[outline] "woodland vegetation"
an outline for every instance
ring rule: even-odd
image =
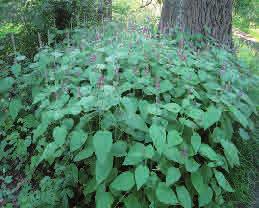
[[[234,207],[257,207],[259,162],[259,129],[258,116],[259,102],[258,43],[259,39],[258,18],[259,5],[257,0],[125,0],[0,0],[0,207],[7,208],[85,207],[94,208],[138,208],[203,207],[207,208]]]

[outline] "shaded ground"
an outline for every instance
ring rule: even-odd
[[[238,37],[241,40],[245,42],[249,45],[257,50],[259,50],[259,41],[255,38],[248,34],[239,30],[240,29],[234,28],[233,31],[234,36]]]
[[[259,41],[255,38],[248,34],[239,30],[240,29],[234,28],[233,31],[233,35],[237,37],[239,39],[244,42],[248,45],[253,48],[258,52],[259,52]],[[255,189],[255,201],[251,207],[252,208],[259,208],[259,180],[257,177],[257,181]],[[259,135],[259,133],[255,133],[256,137],[258,137]],[[256,138],[256,140],[259,139],[259,138]]]

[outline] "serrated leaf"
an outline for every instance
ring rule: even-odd
[[[202,123],[203,115],[204,117],[204,112],[201,110],[194,107],[190,107],[190,109],[189,107],[186,113],[190,118],[195,119],[193,120],[200,123],[201,121]]]
[[[226,180],[224,175],[221,172],[214,169],[214,174],[217,181],[220,186],[225,190],[229,192],[234,192],[233,188],[231,186],[227,180]]]
[[[208,186],[204,186],[203,190],[199,196],[198,200],[199,204],[199,207],[202,207],[209,204],[212,201],[213,197],[213,190]]]
[[[149,145],[145,147],[144,153],[144,157],[150,159],[152,159],[155,153],[155,151],[152,145]]]
[[[183,138],[181,137],[178,131],[174,130],[170,130],[168,133],[167,138],[167,142],[169,147],[176,146],[182,143],[183,142]]]
[[[201,155],[204,157],[205,157],[213,161],[217,161],[219,159],[216,153],[209,145],[205,144],[201,144],[200,146],[199,153]]]
[[[169,103],[164,105],[163,104],[163,108],[167,109],[165,110],[178,114],[176,113],[180,112],[181,108],[178,104],[174,103]]]
[[[200,147],[201,143],[201,138],[199,134],[198,133],[194,133],[191,138],[191,142],[194,152],[197,153]]]
[[[22,106],[23,108],[22,103],[20,99],[15,99],[11,101],[9,107],[9,112],[13,120],[15,119],[22,108]]]
[[[104,112],[103,117],[101,121],[101,128],[104,129],[110,129],[111,127],[116,125],[116,119],[114,115],[115,114],[113,114],[109,111],[105,113]]]
[[[74,158],[74,161],[77,162],[88,158],[92,156],[94,151],[93,147],[89,146],[79,152]]]
[[[70,151],[72,152],[78,150],[85,142],[88,136],[83,130],[79,129],[80,130],[76,130],[71,133],[70,147]]]
[[[111,208],[114,200],[112,194],[109,192],[104,192],[98,193],[97,191],[95,199],[96,203],[96,208]]]
[[[148,128],[144,120],[137,114],[130,113],[132,114],[127,114],[125,118],[125,123],[130,127],[134,129],[136,129],[146,132],[148,132]]]
[[[162,111],[160,107],[156,104],[148,104],[147,107],[147,109],[146,109],[149,114],[155,115],[159,116],[162,115]]]
[[[40,123],[37,127],[37,128],[33,130],[34,138],[35,139],[36,139],[41,136],[46,132],[48,127],[48,123],[43,122],[45,123]]]
[[[14,64],[11,68],[12,72],[15,76],[17,79],[19,75],[20,75],[21,71],[21,65],[19,64]]]
[[[127,152],[127,142],[120,140],[118,141],[117,141],[113,144],[112,148],[112,152],[113,156],[118,157],[122,157],[126,155],[127,154],[126,150]]]
[[[208,128],[220,120],[221,115],[222,111],[220,108],[216,108],[215,106],[211,105],[204,114],[203,121],[203,125],[204,129],[207,129]]]
[[[220,142],[222,146],[224,149],[224,153],[227,159],[227,160],[232,168],[236,165],[237,166],[241,165],[240,164],[238,153],[238,151],[236,147],[233,143],[230,142],[225,140],[221,140]]]
[[[100,162],[104,162],[109,154],[112,148],[112,144],[113,142],[112,137],[112,133],[108,131],[100,131],[96,132],[93,138],[93,144],[97,158]]]
[[[134,113],[132,114],[136,113],[138,107],[138,103],[136,98],[123,97],[121,100],[122,103],[128,113]]]
[[[203,176],[202,176],[200,171],[195,172],[191,173],[191,178],[192,184],[198,193],[199,195],[198,202],[199,200],[199,205],[200,207],[204,206],[208,204],[212,201],[213,193],[212,189],[206,184],[204,183]]]
[[[233,136],[233,132],[234,132],[231,118],[228,116],[226,115],[228,114],[223,114],[224,116],[221,122],[221,127],[224,132],[224,133],[226,137],[226,139],[231,140],[232,136]]]
[[[156,189],[156,196],[159,201],[165,204],[170,205],[175,205],[179,202],[178,201],[175,194],[172,189],[165,184],[166,183],[160,182],[159,183]]]
[[[18,55],[15,59],[19,62],[20,61],[22,61],[26,59],[26,56],[22,55]]]
[[[66,118],[68,119],[64,119],[62,122],[62,126],[65,126],[66,129],[71,130],[74,124],[74,120],[71,118]]]
[[[11,77],[5,77],[7,78],[0,79],[0,87],[1,85],[0,89],[0,93],[3,93],[7,91],[12,87],[14,83],[14,79]]]
[[[34,115],[30,114],[26,116],[25,116],[23,120],[23,125],[24,127],[29,129],[30,128],[36,128],[39,124],[38,120],[36,119]]]
[[[161,154],[163,151],[165,147],[166,141],[166,132],[165,128],[162,127],[154,124],[149,128],[149,133],[154,145],[156,148],[159,154]]]
[[[125,207],[128,208],[143,208],[141,203],[140,202],[137,197],[136,197],[132,194],[128,196],[124,201]]]
[[[96,170],[95,168],[96,180],[98,184],[99,184],[105,180],[109,175],[113,167],[113,158],[110,154],[103,163],[98,160],[96,160]]]
[[[165,156],[168,160],[171,160],[181,164],[184,164],[185,159],[177,147],[172,147],[170,148],[166,148],[164,152],[163,152]]]
[[[159,92],[162,93],[169,91],[173,88],[173,87],[172,83],[168,80],[164,80],[160,82],[160,87]]]
[[[215,127],[211,136],[213,140],[213,142],[217,143],[221,142],[219,141],[226,138],[226,137],[224,132],[221,128],[217,127],[216,128]]]
[[[188,191],[185,187],[186,186],[177,186],[176,189],[177,197],[182,207],[187,208],[191,208],[192,206],[192,200],[190,195]]]
[[[91,178],[93,179],[88,180],[86,184],[84,184],[84,187],[83,192],[85,196],[86,196],[91,193],[95,192],[96,189],[98,185],[96,182],[95,178]]]
[[[56,154],[55,154],[58,147],[54,142],[53,143],[49,143],[44,150],[43,154],[42,155],[40,160],[46,160],[51,164],[54,160],[56,158]]]
[[[236,108],[233,106],[229,106],[230,113],[231,112],[232,112],[234,116],[234,117],[244,128],[248,127],[248,121],[246,117]]]
[[[123,165],[136,165],[141,162],[144,158],[144,156],[145,146],[141,143],[134,143],[136,144],[132,145],[123,163]]]
[[[67,135],[67,132],[66,127],[65,129],[62,125],[61,127],[56,127],[53,131],[53,137],[55,142],[58,146],[62,146],[65,142],[65,139]]]
[[[137,190],[139,190],[147,181],[149,177],[149,168],[146,166],[140,165],[136,168],[135,173],[135,179],[137,187]]]
[[[191,180],[194,187],[199,194],[200,195],[201,195],[203,191],[204,183],[203,178],[200,172],[194,172],[192,173],[191,174]]]
[[[186,119],[182,117],[180,118],[179,119],[180,123],[183,125],[188,127],[192,129],[196,129],[197,127],[197,125],[192,121],[188,119]]]
[[[239,134],[242,139],[246,141],[246,140],[250,140],[248,139],[250,138],[248,133],[242,128],[239,128]]]
[[[174,167],[170,167],[167,171],[166,178],[166,185],[169,186],[173,184],[179,180],[181,176],[180,170],[179,169]]]
[[[115,178],[115,180],[110,184],[111,188],[117,191],[128,191],[132,189],[135,184],[134,177],[133,173],[129,171],[125,171],[127,172],[124,172]]]
[[[215,196],[218,197],[222,195],[222,189],[218,184],[215,178],[213,178],[210,183],[214,192],[215,192]]]
[[[185,160],[185,167],[188,172],[194,172],[198,170],[200,166],[200,164],[196,162],[193,158],[189,158]]]

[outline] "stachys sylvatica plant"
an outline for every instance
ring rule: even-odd
[[[178,38],[163,37],[153,38],[151,28],[126,28],[114,24],[93,31],[79,30],[71,34],[70,44],[60,44],[55,48],[43,47],[34,58],[34,62],[26,65],[19,60],[0,78],[1,109],[0,113],[1,139],[0,143],[1,153],[0,157],[3,176],[17,172],[21,175],[18,202],[21,207],[95,207],[99,208],[122,207],[128,208],[201,207],[224,207],[224,193],[235,191],[225,176],[231,174],[232,167],[240,165],[239,152],[232,140],[234,133],[242,139],[247,139],[248,133],[254,127],[250,117],[257,111],[249,95],[250,89],[258,85],[258,77],[252,76],[239,63],[234,55],[209,43],[196,45],[195,41],[187,40],[179,42]]]

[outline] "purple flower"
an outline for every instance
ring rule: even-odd
[[[140,72],[138,68],[135,68],[134,73],[137,77],[138,76]]]
[[[157,104],[160,103],[160,96],[158,94],[156,97],[156,102]]]
[[[190,95],[191,94],[193,93],[193,88],[191,86],[188,90]],[[192,78],[190,75],[189,79],[191,80]]]
[[[163,32],[164,31],[164,27],[163,24],[160,24],[159,26],[159,30]]]
[[[96,33],[96,38],[95,36],[96,41],[100,40],[101,38],[99,33]]]
[[[54,93],[55,100],[59,99],[57,98],[59,97],[57,92]]]
[[[145,71],[145,75],[148,75],[149,73],[149,69],[150,68],[146,67],[144,73]]]
[[[115,67],[115,72],[117,81],[119,81],[120,76],[119,71],[119,67],[117,67],[116,69]]]
[[[95,62],[97,58],[97,57],[94,53],[92,56],[91,54],[90,60],[91,62]]]
[[[244,96],[244,92],[241,90],[239,90],[238,95],[240,97]]]
[[[159,91],[160,87],[160,79],[158,77],[155,84],[156,89],[158,89]]]
[[[78,76],[78,78],[81,74],[78,70],[76,73],[76,76]]]
[[[185,148],[181,150],[181,152],[182,156],[187,157],[188,155],[188,149]]]
[[[224,75],[226,71],[226,65],[223,64],[221,69],[220,72],[219,72],[221,77],[224,76]]]
[[[220,72],[220,76],[223,76],[225,73],[226,72],[225,69],[221,69]]]
[[[143,34],[149,33],[148,32],[148,28],[147,27],[143,27],[143,31],[142,29]]]
[[[186,62],[187,60],[187,56],[185,55],[184,54],[182,60]]]
[[[227,91],[231,89],[231,86],[228,82],[225,86],[225,90],[227,90]]]
[[[146,19],[147,22],[149,23],[151,20],[150,16],[147,16]]]
[[[103,74],[99,77],[97,84],[97,87],[100,88],[102,88],[104,85],[105,78]]]
[[[181,48],[181,50],[184,46],[184,39],[181,39],[179,42],[179,48]]]
[[[82,95],[80,89],[80,87],[78,87],[77,90],[77,96],[80,98]]]
[[[61,89],[67,93],[69,93],[69,90],[64,84],[63,82],[61,88],[63,88]]]

